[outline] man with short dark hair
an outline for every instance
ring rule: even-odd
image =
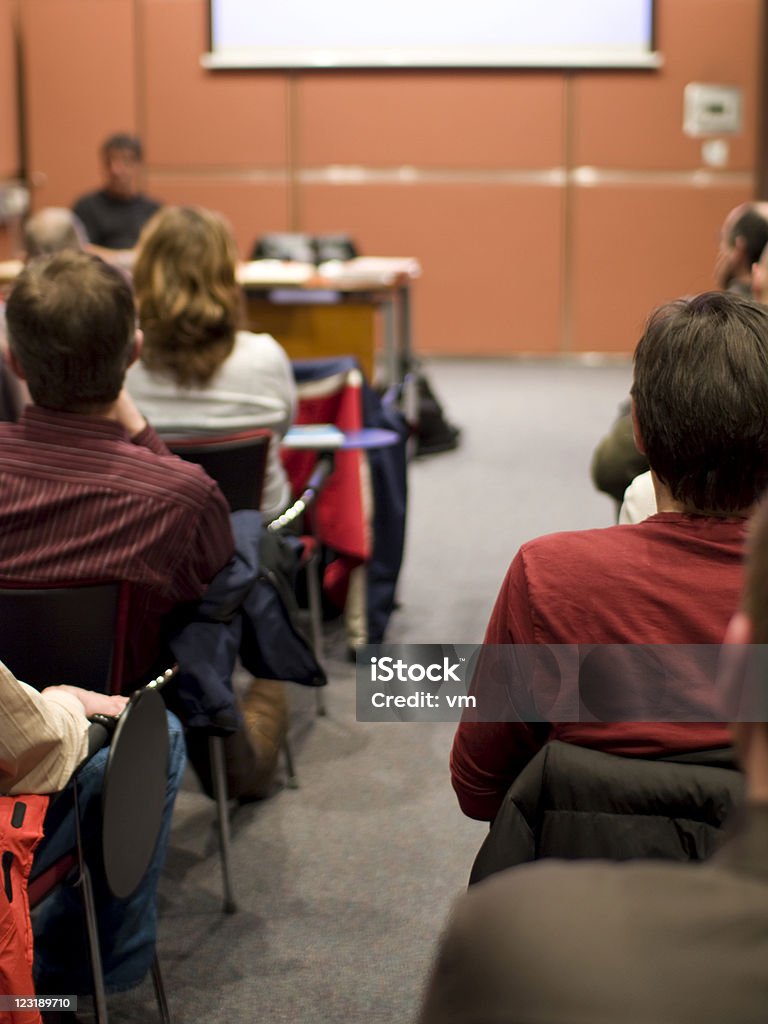
[[[714,644],[720,642],[740,591],[746,518],[768,484],[768,309],[737,295],[713,292],[665,306],[652,315],[636,350],[632,409],[638,448],[647,454],[654,476],[658,513],[639,524],[543,536],[522,546],[507,572],[487,629],[486,644]],[[707,707],[709,722],[700,722],[693,692],[679,693],[680,716],[676,722],[461,722],[455,736],[451,758],[452,781],[465,814],[492,821],[512,781],[542,745],[552,738],[627,756],[654,757],[722,747],[730,743],[727,732]]]
[[[459,902],[443,937],[418,1024],[558,1024],[623,1022],[630,1024],[764,1024],[768,1002],[768,729],[768,682],[764,664],[752,677],[754,684],[741,721],[731,727],[746,781],[746,802],[720,851],[707,864],[629,863],[543,861],[506,871],[472,888]],[[727,643],[768,645],[768,503],[763,503],[753,521],[744,608],[730,623]]]
[[[122,272],[90,254],[66,253],[30,262],[18,278],[6,308],[12,368],[27,381],[34,405],[25,408],[17,424],[0,423],[0,580],[38,582],[108,579],[126,580],[132,584],[127,665],[128,680],[138,679],[154,665],[164,616],[179,603],[198,600],[213,577],[230,559],[234,546],[227,504],[216,486],[200,468],[171,455],[122,388],[126,369],[138,353],[142,338],[136,328],[132,291]]]
[[[135,246],[143,226],[160,207],[159,203],[140,192],[140,181],[143,153],[140,139],[127,133],[117,133],[106,139],[100,150],[104,172],[104,185],[102,189],[88,193],[77,200],[73,208],[85,227],[89,242],[96,246],[112,250],[129,250]]]

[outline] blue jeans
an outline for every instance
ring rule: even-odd
[[[78,787],[83,845],[93,884],[103,969],[107,992],[133,988],[146,976],[154,956],[157,928],[157,885],[164,864],[174,803],[186,762],[186,755],[182,729],[177,719],[168,712],[169,746],[169,769],[162,823],[154,855],[144,879],[134,894],[125,899],[117,899],[108,888],[104,873],[101,846],[101,794],[109,747],[103,748],[79,768],[74,778]],[[35,912],[35,980],[37,991],[52,994],[86,994],[92,991],[82,897],[76,888],[65,885],[58,887]],[[44,836],[35,855],[32,875],[37,875],[75,847],[74,802],[66,789],[52,804],[45,819]]]

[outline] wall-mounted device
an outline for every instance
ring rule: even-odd
[[[684,118],[683,129],[686,135],[697,137],[712,135],[737,134],[742,130],[742,116],[743,94],[742,89],[734,86],[700,83],[689,83],[684,90]]]

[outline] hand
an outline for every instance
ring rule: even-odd
[[[119,716],[128,702],[128,697],[120,695],[109,695],[69,685],[62,685],[51,689],[63,691],[76,697],[83,706],[86,718],[96,714],[101,714],[109,716]]]
[[[125,387],[121,391],[113,408],[114,418],[123,425],[131,438],[140,433],[147,425],[146,420],[135,404]]]

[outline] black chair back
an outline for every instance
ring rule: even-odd
[[[128,601],[128,586],[118,583],[53,586],[29,585],[4,581],[0,586],[0,657],[16,676],[38,689],[66,682],[102,692],[120,692],[123,660],[124,627]]]
[[[269,445],[272,438],[271,431],[264,429],[255,429],[226,435],[163,439],[171,451],[188,461],[201,465],[208,475],[217,482],[232,511],[259,508],[263,489]]]

